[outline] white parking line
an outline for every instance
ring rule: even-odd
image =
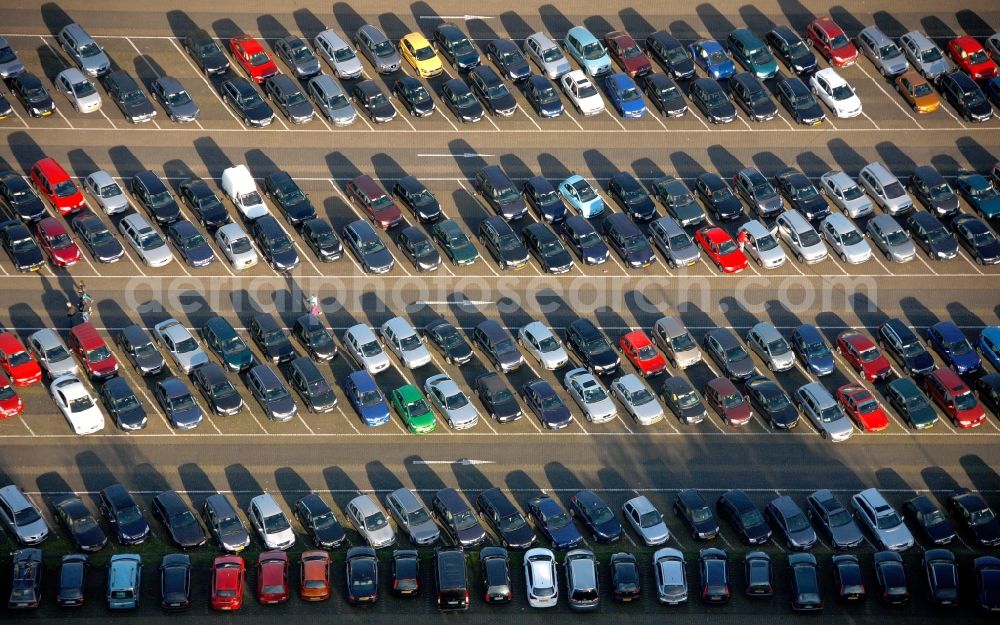
[[[262,432],[267,432],[266,428],[262,424],[253,410],[251,404],[244,400],[244,404],[248,412]]]
[[[231,109],[221,97],[215,88],[205,76],[194,64],[187,55],[181,49],[174,38],[169,38],[172,44],[177,51],[185,60],[192,69],[206,85],[222,106],[239,125],[238,131],[243,132],[247,130],[241,119],[235,115]]]
[[[626,131],[625,127],[620,120],[616,117],[614,113],[612,113],[610,109],[605,108],[604,111],[607,115],[613,119],[622,131]]]
[[[874,78],[866,71],[861,63],[855,63],[855,65],[871,82],[875,84],[878,89],[890,100],[895,104],[897,108],[903,112],[908,117],[922,130],[925,129],[907,108],[904,107],[900,104],[898,99],[887,92],[880,82]]]
[[[350,201],[339,187],[334,179],[326,179],[334,189],[337,194],[352,211],[357,215],[358,215],[357,211],[355,210],[352,202]],[[362,274],[367,274],[358,261],[354,258],[352,253],[347,249],[344,249],[343,255],[349,257]],[[396,265],[400,264],[393,254],[394,262]],[[360,218],[364,221],[366,221],[363,216]],[[321,275],[324,273],[316,271]],[[375,276],[367,276],[370,277],[377,277]],[[393,253],[389,250],[391,255]]]
[[[576,120],[575,116],[572,115],[569,108],[565,108],[565,115],[567,115],[574,123],[578,128],[579,130],[583,131],[584,129],[582,125]]]

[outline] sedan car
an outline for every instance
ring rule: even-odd
[[[517,111],[517,102],[510,90],[500,77],[491,67],[481,65],[469,71],[468,78],[468,83],[486,110],[495,116],[506,117],[512,116]]]
[[[559,595],[555,556],[549,549],[541,548],[534,548],[527,551],[524,558],[524,572],[526,584],[527,599],[530,606],[536,608],[544,608],[553,607],[557,604]]]
[[[153,335],[156,340],[167,352],[182,371],[188,374],[196,367],[208,361],[208,357],[187,328],[177,320],[171,318],[156,324],[153,329]]]
[[[524,383],[521,388],[522,397],[527,405],[535,414],[544,427],[550,429],[563,429],[573,422],[573,415],[563,401],[548,382],[540,378],[535,378]]]
[[[987,225],[975,217],[962,214],[953,218],[950,224],[955,233],[955,237],[959,243],[979,265],[990,265],[1000,263],[1000,242]]]
[[[204,416],[202,409],[185,384],[177,377],[172,376],[157,381],[153,387],[153,395],[157,402],[163,410],[171,424],[178,429],[185,430],[193,429],[202,423]]]
[[[910,596],[907,583],[906,572],[902,558],[898,553],[890,551],[879,551],[874,556],[874,562],[876,581],[879,587],[881,602],[891,605],[903,605],[909,602]]]
[[[401,317],[397,316],[383,323],[379,330],[382,340],[392,353],[409,369],[415,369],[431,363],[431,354],[427,349],[422,338],[408,321]]]
[[[207,527],[221,549],[228,552],[240,552],[250,544],[250,535],[247,531],[235,508],[227,497],[219,492],[207,497],[202,505],[202,515]]]
[[[533,223],[522,230],[522,236],[530,252],[539,262],[547,273],[557,274],[567,273],[572,270],[574,263],[571,256],[557,236],[545,225],[541,223]]]
[[[223,101],[232,108],[234,113],[249,127],[264,127],[270,125],[275,119],[274,113],[270,106],[266,103],[250,82],[240,76],[234,76],[228,80],[224,81],[220,87]]]
[[[733,333],[724,328],[716,328],[709,331],[703,338],[703,345],[708,354],[721,369],[721,373],[732,380],[745,380],[756,374],[756,368],[748,352]]]
[[[390,395],[390,402],[402,421],[409,431],[418,434],[430,432],[436,428],[436,420],[433,412],[428,405],[417,387],[410,385],[405,385],[392,391]]]
[[[447,374],[439,374],[429,377],[424,384],[424,393],[429,400],[453,430],[467,429],[475,426],[478,422],[478,412],[467,396]]]
[[[978,607],[982,613],[995,613],[1000,611],[1000,572],[1000,559],[992,556],[980,556],[973,561],[973,566],[978,594]]]
[[[574,174],[559,184],[558,189],[566,202],[583,217],[590,219],[603,213],[605,209],[605,204],[603,199],[589,182],[581,176]]]
[[[479,494],[476,500],[477,508],[481,516],[500,539],[503,546],[509,549],[526,550],[534,544],[535,534],[522,513],[517,509],[507,496],[498,488],[491,488]]]
[[[619,340],[618,345],[619,349],[636,368],[642,376],[647,377],[666,371],[666,360],[643,330],[635,330],[622,336]]]
[[[791,578],[792,596],[792,610],[799,612],[820,612],[823,608],[823,602],[816,557],[810,553],[795,553],[788,556],[789,573]]]
[[[748,496],[741,490],[729,490],[719,497],[716,506],[719,517],[728,521],[746,543],[753,545],[761,544],[770,539],[772,532],[770,527],[761,512]]]
[[[806,515],[808,519],[815,523],[825,537],[835,549],[840,550],[854,548],[864,542],[864,537],[852,515],[834,495],[829,490],[824,489],[813,492],[806,497]]]
[[[656,215],[656,207],[649,195],[638,180],[628,172],[616,172],[608,182],[608,192],[625,214],[636,222],[644,222],[652,220]]]
[[[560,229],[561,236],[568,246],[585,265],[599,265],[607,262],[611,252],[593,225],[584,217],[577,215],[568,215],[563,222]]]
[[[693,424],[700,423],[707,415],[706,408],[699,395],[684,376],[674,376],[667,379],[661,387],[660,394],[667,406],[682,423]]]
[[[837,337],[837,350],[854,370],[864,375],[865,379],[872,381],[885,379],[891,372],[891,366],[889,362],[868,336],[856,330],[846,330]]]
[[[36,224],[35,229],[39,245],[54,266],[63,268],[72,266],[79,262],[81,258],[80,249],[65,227],[53,217],[45,217]]]
[[[978,82],[985,81],[998,75],[998,69],[996,64],[983,46],[977,39],[970,35],[964,35],[948,41],[946,49],[953,62],[963,71],[974,80]]]
[[[751,406],[748,398],[740,393],[732,381],[727,378],[721,376],[711,380],[705,384],[703,391],[706,403],[711,406],[728,426],[735,427],[746,425],[750,421],[752,414]]]
[[[393,269],[395,261],[391,252],[387,249],[375,230],[369,222],[360,219],[345,226],[342,232],[342,239],[344,243],[362,266],[365,271],[378,275],[388,273]]]
[[[721,228],[713,226],[706,226],[696,231],[695,240],[698,245],[705,253],[718,270],[724,273],[737,273],[747,268],[748,264],[746,255],[737,245],[727,232]]]
[[[664,415],[662,405],[657,401],[656,396],[640,378],[632,374],[619,377],[611,383],[611,392],[618,400],[637,423],[643,425],[650,425],[663,419]]]
[[[295,76],[301,80],[307,79],[320,73],[322,68],[315,54],[301,38],[289,35],[281,38],[273,43],[276,54],[293,70]]]
[[[345,127],[353,124],[357,117],[357,113],[344,90],[336,80],[329,76],[320,74],[309,81],[306,87],[307,93],[323,116],[336,127]]]
[[[772,428],[789,429],[796,427],[799,421],[799,413],[788,394],[774,381],[764,376],[756,375],[746,380],[744,384],[751,408],[756,411]]]
[[[346,537],[343,527],[326,502],[318,494],[312,493],[300,499],[294,504],[294,513],[312,542],[317,548],[326,549],[332,549],[340,546],[344,541]]]
[[[479,253],[467,235],[456,221],[449,219],[444,219],[434,223],[430,229],[431,236],[442,249],[447,257],[456,265],[466,265],[473,264],[479,257]]]
[[[167,531],[171,541],[174,545],[182,549],[189,549],[199,547],[206,542],[205,534],[195,515],[177,492],[169,490],[156,495],[152,502],[152,515],[161,522]]]
[[[734,75],[727,83],[726,87],[733,100],[739,105],[752,121],[767,121],[773,119],[777,114],[777,108],[767,90],[755,76],[749,72],[741,72]]]
[[[76,111],[83,114],[99,111],[102,105],[102,100],[94,84],[77,68],[68,68],[59,73],[54,80],[54,84],[57,89],[66,95]]]
[[[989,179],[979,174],[964,174],[955,179],[955,186],[962,197],[980,217],[989,222],[996,223],[1000,215],[1000,194]]]
[[[689,53],[696,66],[700,67],[707,75],[717,80],[729,78],[735,73],[735,65],[727,52],[719,42],[713,39],[702,39],[688,45]]]
[[[46,216],[46,208],[42,201],[25,178],[11,170],[0,170],[0,198],[22,222],[33,223]],[[127,207],[127,200],[124,201],[124,206],[117,206],[124,196],[120,188],[106,172],[98,171],[88,176],[84,181],[84,186],[100,204],[102,199],[100,189],[95,191],[93,186],[89,186],[88,182],[96,176],[103,182],[101,189],[108,188],[109,204],[113,206],[113,212],[117,212]]]
[[[955,238],[936,217],[929,213],[922,211],[915,211],[906,218],[906,227],[911,235],[913,242],[925,252],[932,260],[946,260],[955,258],[958,253],[958,244]]]
[[[769,47],[774,55],[780,59],[791,71],[800,76],[807,76],[816,70],[818,64],[815,55],[810,51],[810,47],[800,35],[787,26],[777,26],[765,35],[765,42]]]
[[[915,71],[909,71],[896,78],[894,82],[896,90],[917,113],[925,114],[935,112],[940,107],[940,99],[927,79]]]
[[[530,499],[528,506],[528,512],[534,523],[539,530],[550,542],[557,549],[572,549],[579,545],[584,539],[570,517],[554,499],[546,495],[540,495]]]
[[[325,29],[314,38],[314,45],[318,53],[326,60],[337,77],[344,80],[352,80],[362,75],[363,67],[354,50],[334,29]]]
[[[164,555],[160,567],[160,606],[165,610],[174,611],[187,609],[190,605],[191,575],[191,562],[188,554],[172,553]]]
[[[855,383],[848,383],[838,388],[836,394],[837,399],[848,416],[865,432],[876,432],[885,429],[889,423],[888,418],[874,395],[864,387]]]
[[[192,382],[198,389],[214,413],[223,416],[229,416],[237,414],[244,406],[243,400],[233,384],[226,376],[222,368],[213,361],[197,367],[192,374]]]
[[[485,110],[476,98],[472,91],[464,81],[458,78],[447,80],[441,87],[441,96],[442,100],[460,122],[467,123],[475,123],[481,121],[485,114]]]
[[[568,393],[581,409],[589,422],[594,423],[603,423],[614,419],[617,415],[617,410],[614,403],[601,383],[585,368],[575,368],[567,372],[564,378],[564,383]]]
[[[150,83],[150,91],[163,107],[169,118],[176,123],[186,123],[195,121],[200,115],[200,109],[180,81],[170,76],[162,76]],[[228,61],[225,66],[228,70]]]
[[[913,537],[900,516],[877,489],[870,488],[852,496],[852,503],[858,519],[873,535],[877,544],[882,548],[900,552],[904,551],[913,545]]]
[[[300,557],[299,570],[299,597],[304,601],[323,601],[329,598],[331,593],[331,577],[330,572],[331,558],[329,553],[323,550],[309,550],[303,552]]]
[[[733,122],[737,118],[736,110],[720,84],[714,78],[698,78],[691,83],[688,94],[693,103],[706,117],[712,124],[725,124]]]
[[[981,369],[982,361],[960,328],[951,321],[941,321],[926,329],[926,339],[929,347],[939,354],[947,365],[960,375],[973,374]]]
[[[24,548],[14,551],[11,555],[11,589],[7,605],[8,609],[15,610],[37,608],[41,601],[41,586],[43,566],[43,557],[41,549],[33,548]]]
[[[375,81],[369,79],[354,84],[350,90],[351,97],[357,105],[368,117],[373,123],[386,123],[391,121],[396,117],[397,111],[385,94]]]
[[[85,552],[95,552],[101,550],[107,543],[107,538],[100,526],[80,498],[75,496],[69,496],[57,503],[54,509],[54,515],[71,536],[77,550]]]
[[[832,68],[825,68],[812,75],[808,80],[813,93],[817,95],[838,118],[849,118],[856,117],[862,114],[862,104],[853,87]]]
[[[766,515],[781,534],[787,547],[791,550],[809,550],[814,546],[817,540],[817,534],[810,525],[808,517],[790,496],[780,496],[769,502],[765,510]]]
[[[937,607],[954,607],[958,605],[959,599],[959,581],[957,562],[954,554],[946,549],[931,549],[924,552],[922,559],[922,563],[928,586],[928,598],[931,604]]]
[[[921,495],[906,501],[903,505],[904,516],[912,522],[924,539],[936,546],[947,545],[957,536],[952,524],[942,511],[925,495]]]
[[[395,534],[385,514],[370,495],[359,495],[350,501],[345,509],[345,514],[352,525],[370,547],[379,548],[394,544],[396,539]]]
[[[579,113],[585,116],[597,115],[605,110],[605,105],[599,91],[583,71],[579,70],[573,70],[562,75],[558,81],[565,94]]]
[[[105,422],[103,414],[88,390],[76,375],[67,374],[54,379],[49,388],[50,393],[57,407],[69,424],[75,434],[82,435],[94,433],[104,429]]]
[[[698,567],[701,585],[700,596],[703,602],[707,604],[719,604],[728,602],[731,595],[728,568],[728,555],[724,550],[716,548],[704,548],[699,551]]]
[[[571,516],[581,521],[593,540],[605,543],[618,541],[622,534],[622,526],[611,509],[591,490],[582,490],[569,497],[569,511]]]
[[[627,119],[633,119],[643,117],[647,110],[640,91],[634,80],[627,75],[619,72],[602,78],[602,83],[609,100],[620,116]]]
[[[1000,544],[1000,522],[981,495],[961,487],[950,494],[948,500],[948,507],[954,516],[959,522],[975,539],[978,544],[987,547],[994,547]]]
[[[8,84],[11,91],[17,98],[31,117],[44,117],[51,116],[56,110],[56,105],[39,78],[30,72],[24,71],[8,79]]]
[[[670,534],[661,514],[645,496],[640,495],[625,502],[622,507],[623,516],[646,546],[654,546],[662,544],[669,540]]]

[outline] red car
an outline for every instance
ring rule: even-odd
[[[728,426],[741,426],[749,422],[751,418],[751,408],[746,398],[728,378],[718,377],[707,382],[704,388],[704,397],[706,401],[723,419]]]
[[[719,269],[725,273],[737,273],[747,268],[748,264],[747,257],[726,231],[721,228],[713,226],[706,226],[696,232],[695,240]]]
[[[330,569],[331,559],[329,553],[323,550],[310,550],[302,553],[300,559],[300,579],[299,596],[304,601],[322,601],[328,599],[331,593],[330,582]]]
[[[243,557],[228,554],[215,557],[211,570],[211,606],[213,610],[228,611],[238,610],[242,607],[245,575],[245,567]]]
[[[848,330],[841,333],[837,339],[837,350],[856,371],[863,374],[866,380],[871,382],[884,379],[891,371],[891,366],[887,358],[883,355],[870,338],[860,332],[853,330]]]
[[[924,386],[927,393],[948,415],[957,426],[963,429],[977,427],[985,421],[985,412],[982,405],[961,378],[950,368],[939,368],[926,375],[924,379]]]
[[[972,36],[966,35],[950,40],[947,45],[947,51],[957,66],[978,82],[984,81],[998,76],[998,69],[996,63],[992,60],[988,51]]]
[[[866,389],[861,385],[849,383],[837,388],[837,399],[851,418],[866,432],[876,432],[885,429],[888,425],[889,421],[876,398]]]
[[[6,376],[0,373],[0,418],[8,418],[18,416],[23,413],[23,402]]]
[[[648,336],[641,330],[636,330],[623,335],[619,342],[620,349],[645,378],[665,371],[667,366],[666,359],[656,348]]]
[[[288,556],[285,552],[275,550],[262,552],[258,557],[257,570],[257,597],[261,604],[270,605],[288,602],[289,596],[289,561]]]
[[[237,63],[241,66],[251,79],[258,83],[262,83],[272,76],[276,75],[279,71],[277,66],[271,57],[264,49],[259,42],[247,34],[241,34],[229,39],[230,51]]]
[[[605,35],[604,42],[609,53],[627,74],[633,78],[643,75],[653,70],[648,58],[633,38],[626,33],[616,30]]]
[[[360,175],[346,184],[346,194],[355,205],[359,208],[376,224],[383,229],[387,229],[396,225],[402,220],[402,214],[392,199],[380,185],[367,175]]]
[[[858,58],[858,50],[841,27],[829,17],[819,17],[809,24],[806,30],[808,39],[816,50],[833,65],[837,67],[844,67],[854,64]]]
[[[47,157],[36,162],[30,169],[30,176],[32,183],[39,192],[64,216],[80,211],[87,207],[83,194],[79,187],[55,159]]]
[[[39,382],[42,376],[41,368],[15,335],[9,332],[1,332],[0,337],[0,362],[5,372],[9,375],[15,386],[25,386]]]
[[[42,248],[56,267],[70,267],[80,261],[81,257],[80,249],[62,224],[53,217],[45,217],[36,224],[36,232],[39,243]]]

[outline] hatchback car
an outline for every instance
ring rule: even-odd
[[[202,505],[202,516],[207,527],[219,546],[225,551],[235,553],[241,551],[250,544],[250,536],[246,529],[235,508],[227,497],[219,492],[207,497]]]
[[[390,546],[396,542],[395,533],[384,513],[370,495],[359,495],[350,501],[345,509],[345,514],[352,525],[370,547],[377,548]]]
[[[246,385],[268,418],[281,422],[290,421],[297,413],[297,407],[291,395],[272,368],[265,364],[260,364],[251,368],[246,375]]]
[[[670,532],[661,514],[645,496],[640,495],[626,501],[622,507],[623,516],[646,546],[654,546],[662,544],[668,541],[670,537]]]
[[[555,557],[551,550],[543,548],[534,548],[526,551],[523,563],[527,597],[530,606],[536,608],[547,608],[557,606],[559,594]]]
[[[34,545],[42,542],[49,536],[49,526],[34,503],[18,486],[11,484],[0,488],[0,519],[19,544],[26,545]]]
[[[688,587],[684,556],[680,550],[673,548],[662,548],[653,553],[653,569],[658,603],[670,605],[678,605],[687,601],[688,597]]]
[[[206,538],[202,528],[193,512],[176,491],[170,490],[158,494],[154,497],[151,507],[153,516],[161,522],[166,530],[172,543],[182,549],[192,549],[205,544]]]
[[[390,272],[394,266],[394,258],[391,252],[387,249],[375,230],[367,221],[357,220],[345,226],[342,232],[342,239],[344,243],[362,266],[365,271],[378,275]]]

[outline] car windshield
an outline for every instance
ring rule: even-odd
[[[937,226],[926,230],[925,234],[927,241],[932,243],[941,242],[950,238],[950,234],[945,230],[943,226]]]
[[[737,246],[731,239],[727,239],[719,244],[718,250],[720,255],[732,254],[738,250]]]
[[[900,197],[904,195],[905,191],[902,185],[897,181],[893,181],[883,187],[884,193],[886,197],[891,199]]]
[[[881,355],[879,351],[876,347],[869,347],[871,348],[864,349],[859,352],[859,357],[862,362],[872,362],[878,359]]]
[[[109,198],[116,197],[123,194],[122,190],[116,183],[112,182],[103,186],[99,190],[99,196],[102,198]]]
[[[923,63],[932,63],[942,59],[942,54],[940,49],[936,46],[932,46],[924,49],[920,53],[920,58]]]
[[[505,388],[490,395],[490,402],[496,404],[513,401],[514,399],[513,394],[510,390]]]
[[[517,201],[520,196],[517,190],[512,186],[507,186],[500,189],[497,193],[497,200],[501,203],[511,203]]]
[[[368,255],[378,252],[384,249],[384,245],[380,239],[364,240],[360,244],[362,253]]]
[[[707,507],[699,507],[691,510],[691,517],[694,522],[702,522],[710,520],[713,516],[711,510]]]
[[[235,387],[230,382],[226,381],[212,386],[210,390],[211,395],[217,399],[221,399],[233,395],[236,391]]]
[[[285,99],[285,103],[289,106],[300,105],[306,102],[306,98],[304,94],[300,91],[295,91],[288,95]]]
[[[205,245],[205,239],[200,233],[196,233],[182,241],[183,247],[189,250],[196,248],[200,246]]]
[[[376,340],[372,340],[372,341],[365,343],[360,346],[360,351],[363,356],[368,358],[376,356],[382,353],[382,348]]]
[[[971,391],[966,390],[966,391],[957,394],[954,399],[956,408],[959,410],[969,410],[977,406],[977,400]]]
[[[765,181],[761,181],[754,186],[753,191],[754,196],[760,201],[775,197],[777,194],[772,185]]]
[[[38,513],[33,506],[29,506],[14,512],[14,522],[19,528],[29,524],[37,522],[40,518]]]
[[[589,82],[577,83],[578,87],[578,98],[584,98],[592,97],[597,95],[597,91],[593,84]]]
[[[946,345],[946,350],[952,353],[953,356],[959,356],[967,354],[971,351],[971,346],[967,340],[962,338]]]
[[[843,418],[843,414],[838,406],[834,405],[821,410],[819,416],[821,421],[825,423],[830,423],[842,418]]]
[[[968,194],[981,200],[991,200],[997,198],[998,194],[995,188],[990,184],[984,180],[978,184],[974,182],[968,187]]]
[[[648,248],[647,241],[642,234],[636,234],[626,238],[623,243],[624,248],[629,251],[638,251]]]
[[[560,345],[553,335],[549,335],[544,337],[538,342],[540,352],[546,353],[554,351],[559,349]]]
[[[490,87],[487,91],[488,96],[492,99],[500,98],[510,94],[510,92],[506,85],[500,83]]]
[[[289,521],[283,513],[279,512],[263,518],[263,524],[266,533],[275,533],[284,531],[290,529]]]
[[[728,103],[728,99],[724,93],[720,90],[712,88],[713,89],[703,89],[699,91],[701,93],[706,104],[710,108],[714,108],[722,106]]]
[[[201,45],[199,49],[199,52],[202,57],[206,57],[213,54],[222,53],[215,42],[209,42]]]
[[[0,63],[8,63],[13,61],[17,58],[14,52],[9,46],[5,46],[0,49]]]
[[[637,407],[649,403],[655,399],[651,391],[644,387],[632,392],[629,396],[629,401],[632,405]]]
[[[294,61],[308,61],[316,58],[310,49],[300,42],[298,45],[291,50],[291,56]]]
[[[657,353],[655,349],[652,345],[645,345],[637,349],[637,357],[641,360],[648,360],[656,357]]]
[[[546,257],[551,257],[556,256],[564,252],[564,249],[561,244],[556,241],[551,241],[540,244],[540,250],[541,254]]]
[[[422,345],[420,338],[417,334],[411,334],[400,339],[400,347],[402,351],[410,351],[416,349]]]
[[[46,91],[39,85],[26,85],[22,83],[22,89],[26,98],[30,102],[37,102],[46,98]]]
[[[356,58],[354,51],[349,47],[345,46],[334,51],[333,54],[334,59],[338,62],[345,62],[350,60]]]
[[[288,392],[283,386],[279,385],[272,388],[267,389],[265,394],[268,401],[276,401],[284,398],[288,396]]]
[[[656,92],[659,97],[664,100],[677,97],[678,95],[678,90],[676,86],[672,84],[657,88]],[[671,197],[668,201],[674,202],[679,201]]]
[[[668,241],[668,246],[673,250],[681,250],[690,246],[693,245],[692,241],[688,235],[683,233],[670,237]]]
[[[475,99],[471,92],[453,92],[452,100],[454,101],[456,106],[461,107],[467,107],[476,103]]]
[[[445,398],[444,401],[445,408],[449,410],[456,410],[465,407],[469,402],[465,394],[461,392],[458,392]]]
[[[984,232],[975,233],[972,237],[973,244],[977,247],[985,247],[992,244],[996,241],[995,235],[989,231],[982,231]]]
[[[770,53],[767,49],[762,47],[751,51],[748,56],[752,62],[756,64],[762,64],[767,63],[773,59]]]
[[[918,394],[905,399],[905,404],[908,411],[912,412],[929,407],[929,402],[922,394]]]
[[[828,514],[828,522],[831,527],[837,527],[845,525],[852,522],[853,520],[849,512],[845,508],[840,508]]]
[[[230,246],[233,254],[240,254],[249,252],[252,248],[252,245],[248,237],[241,237],[232,241]]]
[[[585,202],[589,202],[597,197],[596,193],[590,184],[583,180],[579,180],[572,183],[572,187],[575,191],[580,201]]]
[[[605,53],[603,46],[598,41],[594,41],[585,45],[582,50],[583,57],[587,60],[593,61],[601,59]]]
[[[803,231],[799,233],[800,243],[803,248],[814,246],[820,244],[820,239],[818,234],[814,229],[810,228],[810,229]]]
[[[362,407],[373,407],[381,404],[383,401],[381,393],[376,390],[361,392],[359,396],[359,402]]]
[[[5,400],[9,399],[14,398],[17,394],[13,387],[8,385],[0,388],[0,399]]]
[[[854,96],[854,91],[849,85],[845,84],[833,87],[832,92],[833,99],[840,101],[848,99]]]
[[[755,242],[757,250],[762,252],[771,250],[780,246],[777,241],[771,234],[767,234],[762,237],[757,238]]]
[[[545,62],[550,63],[557,61],[563,58],[563,55],[560,50],[556,47],[551,47],[546,49],[541,52],[541,57]]]
[[[897,47],[895,43],[891,42],[885,45],[884,45],[879,48],[879,56],[883,59],[890,59],[895,57],[901,54],[901,50]]]
[[[68,197],[77,193],[78,190],[75,184],[70,180],[66,180],[56,184],[54,191],[56,196],[61,197]]]
[[[596,231],[590,231],[592,232],[587,232],[579,236],[578,241],[580,247],[584,248],[592,246],[602,241]]]
[[[595,383],[584,388],[582,395],[584,402],[589,403],[598,402],[607,399],[607,394],[601,386]]]
[[[726,361],[729,363],[737,362],[748,357],[747,353],[742,346],[737,345],[726,350],[725,355]]]
[[[741,523],[745,527],[751,527],[765,523],[763,517],[759,510],[755,508],[744,512],[740,516]]]
[[[708,64],[711,66],[717,66],[721,65],[726,62],[728,58],[725,52],[721,50],[716,50],[716,51],[709,53],[707,57],[708,59]]]
[[[954,193],[950,186],[947,183],[943,182],[930,188],[929,194],[932,199],[936,201],[941,201],[949,199],[953,197]]]
[[[139,242],[142,249],[148,251],[162,247],[164,243],[161,237],[158,233],[150,231],[150,232],[142,236],[141,237]]]
[[[55,249],[61,249],[69,247],[74,244],[71,238],[67,233],[60,233],[53,236],[49,239],[51,247]]]
[[[846,246],[855,245],[863,241],[863,237],[859,231],[855,229],[851,229],[845,233],[841,236],[841,240],[842,244]]]
[[[72,89],[76,97],[79,98],[89,96],[95,93],[96,89],[90,81],[84,81],[75,83],[72,85]]]
[[[36,247],[35,241],[29,237],[18,239],[11,242],[11,249],[15,252],[23,252]]]
[[[188,393],[168,400],[169,405],[173,411],[180,411],[189,410],[196,407],[195,399]]]
[[[185,353],[193,351],[199,348],[198,347],[197,343],[193,337],[188,336],[188,337],[176,343],[176,351],[179,353]]]
[[[891,511],[876,518],[876,525],[878,529],[885,530],[891,529],[901,524],[902,522],[898,515],[895,511]]]
[[[175,107],[189,103],[192,101],[190,95],[184,90],[180,90],[166,95],[165,98],[168,104]]]
[[[641,95],[635,86],[628,86],[619,92],[621,99],[626,102],[635,101],[641,99]]]
[[[778,411],[790,405],[788,398],[783,392],[774,392],[772,393],[763,395],[763,403],[769,411]]]
[[[252,55],[249,61],[251,66],[260,66],[266,64],[270,60],[268,56],[265,52],[261,51],[256,53]]]
[[[739,406],[744,403],[743,397],[739,392],[735,392],[724,396],[721,400],[722,405],[726,408],[733,408]]]
[[[873,412],[878,410],[879,406],[877,401],[873,397],[869,397],[864,400],[858,404],[857,409],[860,413],[865,414]]]
[[[371,95],[368,99],[368,103],[370,107],[382,106],[386,105],[388,102],[386,95],[380,91]]]
[[[977,65],[989,62],[989,57],[984,49],[979,49],[969,54],[967,60],[970,65]]]
[[[101,53],[101,49],[96,45],[98,44],[92,42],[90,43],[86,43],[82,45],[78,48],[78,52],[82,57],[87,58],[95,56]]]
[[[539,399],[539,405],[542,410],[552,410],[561,407],[562,403],[558,396],[553,393],[540,396]]]
[[[970,512],[969,522],[973,525],[983,525],[992,522],[995,517],[991,509],[985,507],[984,509],[976,510]]]
[[[933,93],[932,89],[929,83],[920,83],[918,84],[912,85],[912,92],[915,97],[922,97],[930,95]]]
[[[102,346],[86,352],[86,358],[88,362],[95,363],[100,363],[112,357],[110,350],[106,346]]]
[[[521,245],[520,239],[515,234],[511,233],[501,237],[499,243],[499,249],[506,251],[512,251],[518,249]]]

